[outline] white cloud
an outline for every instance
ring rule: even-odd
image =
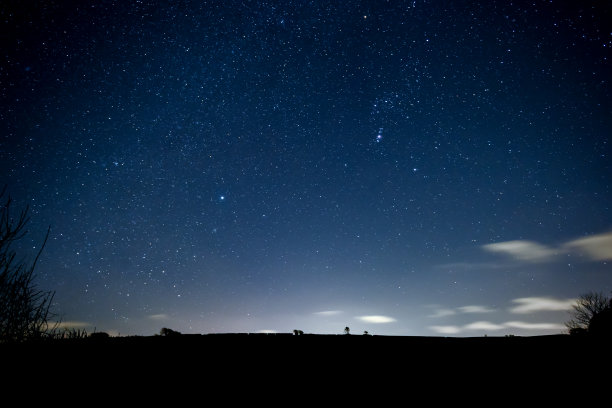
[[[570,250],[586,255],[589,259],[597,261],[612,260],[612,232],[608,233],[600,234],[584,238],[580,238],[566,243],[564,247]]]
[[[496,310],[485,306],[477,305],[466,305],[468,306],[457,307],[456,309],[452,309],[444,308],[438,309],[432,314],[427,317],[434,318],[439,318],[451,316],[455,315],[458,313],[490,313]]]
[[[516,260],[528,262],[545,262],[553,260],[561,255],[570,254],[575,254],[583,256],[590,261],[601,261],[612,260],[612,232],[604,233],[576,239],[561,244],[555,247],[550,247],[536,242],[525,240],[520,240],[508,241],[484,245],[481,247],[486,251],[508,255]]]
[[[258,330],[257,333],[268,334],[274,334],[278,332],[276,330],[262,329],[263,330]]]
[[[148,318],[154,320],[165,320],[169,318],[170,317],[166,314],[152,314],[154,315],[149,315]]]
[[[356,319],[360,320],[367,323],[373,323],[377,324],[384,323],[389,323],[394,322],[397,320],[391,317],[378,315],[369,315],[367,316],[357,316]]]
[[[488,251],[491,252],[501,253],[509,255],[518,260],[530,262],[541,262],[549,260],[556,255],[558,251],[535,242],[523,240],[515,240],[484,245],[483,248]]]
[[[327,310],[329,311],[325,311],[317,312],[313,313],[313,314],[321,316],[330,316],[337,315],[343,313],[342,311],[336,310]]]
[[[465,313],[490,313],[495,311],[495,309],[492,309],[485,306],[475,305],[467,305],[469,306],[465,306],[457,308],[460,312]]]
[[[518,305],[513,307],[509,311],[516,314],[525,314],[543,311],[561,311],[570,310],[577,300],[573,299],[558,299],[542,297],[527,297],[525,298],[518,298],[511,301]]]
[[[566,328],[564,325],[555,323],[532,323],[517,321],[504,322],[504,326],[510,328],[516,328],[530,330],[562,330]]]
[[[564,325],[556,323],[531,323],[519,321],[511,321],[499,324],[485,321],[478,321],[462,326],[455,326],[451,325],[443,326],[429,326],[429,329],[437,333],[450,335],[451,334],[457,334],[468,331],[496,331],[506,329],[539,330],[539,331],[546,330],[553,330],[557,331],[565,329]]]
[[[430,329],[438,333],[443,334],[456,334],[460,332],[461,332],[461,328],[457,326],[452,326],[448,325],[450,326],[429,326]]]
[[[491,331],[500,330],[504,328],[505,328],[505,326],[485,321],[479,321],[472,323],[468,324],[463,327],[464,330],[486,330]]]

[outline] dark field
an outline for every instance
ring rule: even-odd
[[[34,379],[51,392],[67,388],[89,396],[96,395],[106,398],[155,401],[159,397],[189,401],[195,395],[208,401],[211,396],[228,401],[254,401],[273,397],[275,401],[291,395],[310,402],[351,400],[391,405],[400,396],[417,395],[437,401],[461,401],[488,402],[491,394],[498,400],[519,402],[538,401],[548,404],[552,401],[584,401],[608,389],[610,366],[609,339],[567,336],[450,338],[341,335],[241,334],[215,334],[66,340],[36,344],[1,345],[0,350],[6,389],[25,386],[27,378]]]
[[[159,368],[186,368],[197,366],[202,368],[229,369],[237,368],[263,370],[270,367],[287,372],[319,367],[341,371],[351,367],[375,368],[386,367],[415,367],[433,371],[458,370],[479,368],[484,371],[497,372],[521,368],[548,371],[556,368],[591,365],[610,361],[610,341],[604,338],[578,337],[563,335],[524,337],[479,337],[469,338],[372,336],[350,335],[234,334],[183,335],[173,336],[139,336],[59,340],[41,343],[5,345],[0,346],[4,361],[15,361],[19,366],[27,361],[48,359],[60,365],[73,363],[86,364],[89,371],[104,370],[114,367],[130,367],[136,369],[152,366]]]

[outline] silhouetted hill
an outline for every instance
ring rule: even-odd
[[[86,356],[90,359],[123,358],[144,360],[165,358],[182,358],[190,360],[204,359],[210,363],[223,364],[227,362],[238,362],[243,365],[266,363],[285,364],[294,363],[309,364],[315,362],[326,364],[331,359],[341,362],[366,362],[372,360],[415,364],[426,364],[436,362],[474,362],[487,363],[494,359],[499,362],[512,363],[529,359],[535,359],[550,362],[568,362],[572,356],[584,358],[608,351],[607,340],[563,335],[525,337],[474,337],[470,338],[436,337],[333,335],[305,334],[300,336],[282,333],[276,334],[261,334],[232,333],[228,334],[185,334],[177,336],[135,336],[57,340],[38,343],[0,345],[0,350],[20,359],[49,354],[62,356],[67,359]]]
[[[489,337],[467,338],[340,335],[242,334],[210,334],[169,336],[89,338],[26,344],[0,345],[4,371],[19,379],[27,375],[32,366],[44,366],[60,384],[85,382],[89,385],[103,383],[130,384],[137,380],[153,387],[186,386],[203,387],[212,390],[239,385],[254,390],[276,392],[280,389],[304,392],[312,387],[332,390],[346,383],[355,392],[400,387],[413,390],[433,389],[444,394],[451,389],[470,389],[475,393],[494,390],[505,392],[553,391],[558,392],[578,373],[606,367],[610,363],[609,342],[604,339],[563,335],[527,337]]]

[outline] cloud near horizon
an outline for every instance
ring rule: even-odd
[[[511,301],[518,305],[509,309],[510,313],[521,314],[525,314],[544,311],[562,311],[571,310],[577,299],[557,299],[545,297],[527,297],[514,299]]]
[[[457,326],[449,325],[443,326],[433,325],[428,328],[440,334],[457,334],[461,332],[461,327]]]
[[[427,328],[437,333],[447,335],[453,335],[466,332],[483,331],[497,331],[505,329],[538,330],[555,330],[560,331],[566,329],[565,325],[553,322],[546,322],[534,323],[510,320],[503,323],[495,323],[487,321],[477,321],[462,325],[432,325]],[[512,306],[506,310],[512,314],[519,314],[524,315],[543,312],[555,312],[571,310],[577,299],[559,299],[548,297],[525,297],[511,300]],[[437,318],[455,315],[462,313],[483,313],[496,312],[497,310],[483,306],[473,305],[449,309],[439,309],[436,314],[428,316],[431,318]]]
[[[511,321],[504,323],[504,326],[510,328],[514,328],[530,330],[562,330],[566,328],[565,326],[557,323],[532,323],[517,321]]]
[[[447,308],[443,308],[436,310],[434,314],[427,316],[433,318],[439,318],[456,315],[456,314],[461,313],[467,314],[472,313],[488,313],[495,312],[495,309],[480,305],[468,305],[466,306],[458,307],[454,309]]]
[[[472,331],[498,331],[504,329],[542,330],[562,330],[566,328],[564,325],[556,323],[531,323],[519,321],[509,321],[504,323],[498,324],[486,321],[477,321],[463,326],[449,325],[439,325],[429,326],[429,329],[440,334],[457,334]]]
[[[396,321],[396,319],[388,316],[374,315],[368,315],[366,316],[360,316],[354,317],[357,319],[364,322],[369,323],[381,324],[384,323],[391,323]]]
[[[555,247],[550,247],[533,241],[523,240],[506,241],[497,243],[483,245],[482,248],[489,252],[505,254],[519,261],[535,263],[551,261],[562,255],[569,254],[575,254],[586,258],[591,261],[601,261],[612,260],[612,232],[594,235],[569,241]]]

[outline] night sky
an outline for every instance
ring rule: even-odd
[[[346,325],[356,334],[463,336],[537,335],[563,333],[573,299],[591,289],[609,294],[612,289],[612,196],[611,11],[607,1],[232,1],[25,1],[3,1],[0,7],[0,182],[14,199],[14,211],[30,205],[29,233],[18,248],[25,260],[39,248],[49,225],[52,233],[36,270],[39,288],[55,291],[54,308],[66,326],[119,334],[152,335],[165,326],[184,333],[274,332],[341,333]]]

